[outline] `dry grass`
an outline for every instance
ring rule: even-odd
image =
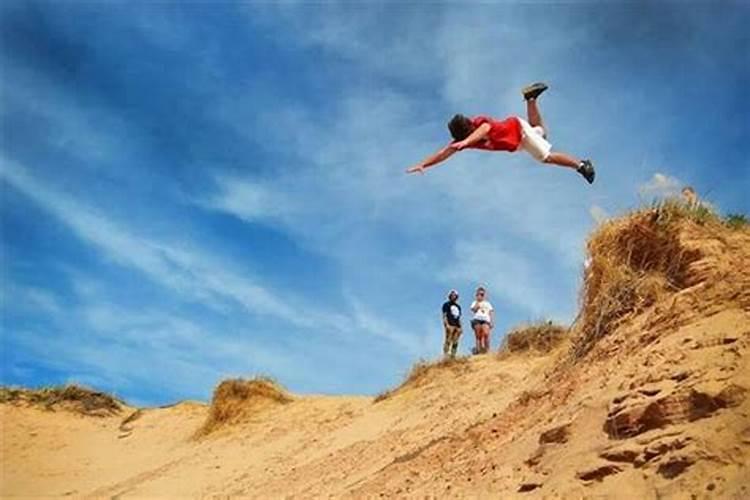
[[[6,387],[0,387],[0,403],[22,404],[40,406],[47,410],[54,411],[58,409],[63,409],[77,413],[92,416],[108,416],[118,414],[122,409],[123,402],[111,395],[80,386],[72,385],[45,387],[37,389],[33,389]]]
[[[581,312],[573,354],[576,359],[585,355],[599,339],[612,331],[627,317],[642,311],[653,304],[666,294],[684,288],[690,264],[699,258],[697,254],[684,248],[678,236],[684,223],[692,223],[720,230],[724,227],[719,217],[704,206],[689,205],[677,200],[667,200],[649,208],[640,210],[623,217],[609,221],[598,228],[588,241],[589,265],[585,271],[581,302]]]
[[[393,396],[404,389],[412,387],[417,387],[428,381],[435,372],[439,370],[449,369],[460,372],[464,370],[468,367],[468,357],[458,357],[454,358],[447,358],[432,362],[421,360],[414,364],[402,383],[396,387],[382,392],[375,397],[373,402],[377,403],[387,399]]]
[[[517,326],[506,334],[499,352],[502,357],[512,353],[548,354],[561,344],[568,334],[568,328],[555,324],[551,321],[539,321],[534,323]]]
[[[245,421],[262,409],[270,405],[290,403],[293,399],[280,384],[268,377],[256,377],[252,379],[231,379],[223,381],[218,385],[214,392],[208,417],[203,425],[198,431],[196,437],[204,436],[224,426]]]

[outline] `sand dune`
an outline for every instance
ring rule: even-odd
[[[631,260],[625,263],[639,281],[618,306],[594,323],[591,310],[557,343],[539,351],[533,349],[486,355],[431,367],[380,401],[369,397],[296,396],[277,404],[258,404],[204,433],[211,411],[209,405],[187,402],[164,408],[138,410],[124,405],[115,415],[91,416],[63,408],[49,409],[19,401],[2,404],[2,496],[128,497],[132,496],[365,497],[413,496],[595,498],[750,498],[750,365],[750,232],[682,218],[664,224],[659,213],[645,212],[616,221],[598,235],[614,230],[613,237],[638,238],[652,230],[671,232],[655,251],[674,251],[659,269]],[[592,239],[593,266],[588,273],[604,273],[604,241]],[[602,308],[601,296],[583,296],[583,303]],[[607,320],[607,328],[591,327]],[[590,285],[584,293],[598,293]]]

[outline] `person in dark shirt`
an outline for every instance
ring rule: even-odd
[[[448,294],[448,300],[442,305],[442,318],[445,334],[443,350],[445,356],[455,357],[457,351],[459,339],[462,333],[460,320],[461,316],[461,307],[457,301],[459,297],[457,290],[450,290]]]

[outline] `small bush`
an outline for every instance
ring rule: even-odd
[[[445,369],[462,370],[467,366],[469,357],[457,357],[455,358],[447,358],[433,362],[429,362],[425,360],[419,360],[414,364],[402,383],[395,388],[386,390],[376,395],[373,402],[377,403],[393,396],[408,387],[418,386],[428,379],[428,375],[438,370]]]
[[[260,376],[252,379],[231,379],[223,381],[218,385],[214,392],[207,420],[199,430],[197,436],[207,435],[220,427],[245,420],[269,404],[286,404],[293,400],[282,386],[269,377]]]
[[[568,328],[555,324],[551,321],[540,321],[535,323],[519,326],[514,328],[506,334],[502,345],[500,349],[500,354],[510,353],[531,352],[545,354],[550,352],[560,345],[568,333]]]
[[[77,413],[93,416],[104,416],[117,414],[121,411],[123,402],[111,395],[74,384],[54,386],[33,389],[0,387],[0,403],[5,403],[37,405],[51,411],[61,408],[67,409]]]

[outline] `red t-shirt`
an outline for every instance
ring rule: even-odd
[[[499,151],[516,151],[521,143],[522,137],[521,126],[518,118],[514,116],[501,121],[485,116],[478,116],[470,119],[475,128],[485,123],[489,123],[491,128],[485,139],[474,144],[469,148]]]

